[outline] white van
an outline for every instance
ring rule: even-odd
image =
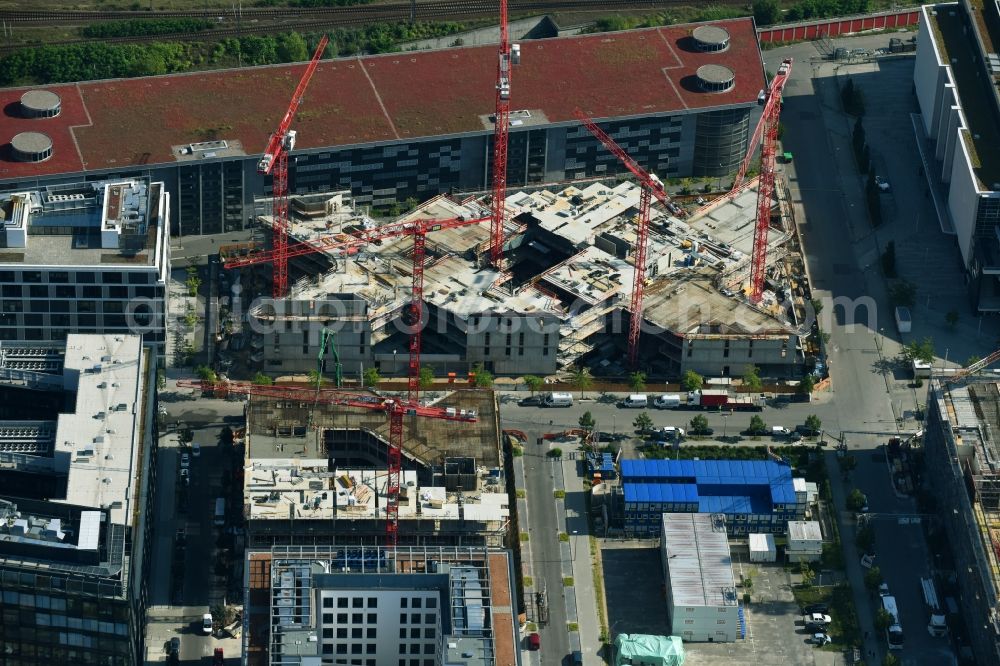
[[[787,428],[783,426],[772,426],[770,430],[773,437],[784,437],[790,435],[791,431]]]
[[[558,393],[554,392],[548,394],[542,402],[542,407],[571,407],[573,404],[573,398],[571,393]]]
[[[648,405],[648,396],[645,394],[633,394],[626,397],[626,398],[619,402],[619,406],[625,408],[646,408]]]
[[[654,402],[654,407],[658,409],[672,409],[680,406],[681,402],[680,395],[674,394],[666,394],[657,397]]]

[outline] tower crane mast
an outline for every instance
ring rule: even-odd
[[[324,34],[293,95],[291,101],[277,129],[271,135],[264,153],[258,164],[258,173],[265,175],[272,175],[272,233],[274,252],[272,293],[275,298],[283,297],[287,292],[288,266],[288,154],[295,146],[296,132],[290,129],[292,122],[328,41],[328,37]]]
[[[758,191],[756,219],[751,263],[749,300],[753,303],[759,303],[762,298],[766,271],[767,236],[770,225],[771,206],[775,185],[775,158],[778,128],[781,105],[781,93],[791,73],[793,59],[789,58],[784,60],[770,86],[760,123],[761,128],[761,164]]]
[[[496,79],[495,131],[494,135],[492,180],[493,190],[491,213],[490,262],[498,271],[502,270],[502,252],[504,240],[505,208],[508,146],[510,119],[510,103],[512,66],[520,61],[520,49],[518,45],[511,46],[509,37],[507,0],[500,0],[500,40]]]
[[[762,91],[765,110],[756,126],[751,138],[748,149],[733,184],[731,195],[741,190],[751,163],[763,136],[766,123],[767,107],[770,100],[775,99],[780,112],[780,102],[784,87],[791,73],[792,58],[784,60],[782,65],[788,65],[787,70],[783,73],[779,72],[770,83],[766,91]]]
[[[178,387],[195,388],[218,397],[224,397],[230,394],[252,395],[304,402],[312,401],[316,404],[328,404],[359,408],[387,413],[390,425],[390,434],[387,448],[388,474],[386,489],[386,546],[395,547],[398,542],[398,513],[402,459],[403,429],[403,416],[411,416],[458,422],[474,422],[478,419],[474,413],[441,407],[427,407],[404,400],[381,398],[370,394],[331,389],[319,389],[315,391],[306,387],[294,387],[279,385],[260,385],[243,382],[215,382],[200,380],[178,380]]]
[[[591,119],[577,108],[575,115],[586,128],[611,152],[617,157],[639,182],[641,187],[634,258],[635,262],[634,277],[630,308],[630,322],[628,340],[628,362],[631,369],[636,370],[638,361],[638,345],[641,327],[647,250],[651,200],[654,196],[665,205],[673,206],[661,180],[657,176],[646,171],[620,146]]]

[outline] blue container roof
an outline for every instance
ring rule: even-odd
[[[690,484],[639,483],[638,483],[632,483],[623,485],[624,499],[626,503],[646,502],[651,503],[696,503],[699,499],[697,486]]]

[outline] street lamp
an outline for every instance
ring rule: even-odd
[[[393,373],[394,375],[398,373],[397,358],[397,351],[395,348],[393,351]]]

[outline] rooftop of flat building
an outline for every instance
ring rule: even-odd
[[[968,17],[960,4],[929,5],[923,8],[932,32],[928,37],[933,39],[941,60],[951,68],[967,127],[962,134],[980,190],[1000,189],[1000,128],[997,117],[996,80],[984,82],[980,72],[981,56],[975,40],[970,38],[968,30],[975,28],[970,22],[974,22],[976,17]]]
[[[38,189],[0,194],[0,265],[41,266],[98,266],[106,269],[155,266],[165,241],[165,205],[161,183],[150,183],[142,178],[44,186]]]
[[[270,645],[280,647],[286,664],[289,657],[316,655],[319,641],[312,619],[318,616],[310,607],[318,590],[362,589],[373,593],[380,590],[437,589],[443,598],[441,608],[448,611],[441,617],[448,662],[470,666],[516,666],[520,661],[515,610],[512,604],[512,565],[509,552],[475,547],[442,547],[398,546],[392,549],[377,547],[305,547],[283,546],[264,551],[248,549],[246,557],[249,571],[245,612],[249,629],[247,663],[251,666],[271,665]],[[269,601],[272,595],[284,592],[285,603],[272,609]],[[271,634],[271,626],[282,626],[281,635]]]
[[[665,513],[662,517],[662,539],[666,551],[664,555],[668,579],[667,583],[675,606],[736,606],[737,602],[730,550],[724,519],[705,513]]]
[[[47,433],[31,432],[20,422],[0,421],[0,483],[7,468],[40,479],[61,478],[62,493],[33,503],[34,510],[25,509],[25,524],[19,533],[30,539],[33,527],[39,527],[38,539],[65,553],[70,546],[77,552],[91,550],[98,533],[110,528],[105,522],[132,528],[137,512],[140,455],[144,440],[146,354],[139,335],[70,334],[65,342],[61,373],[54,373],[50,367],[31,369],[30,358],[54,360],[53,345],[33,346],[30,342],[0,343],[0,378],[10,387],[20,380],[31,386],[31,391],[59,391],[73,395],[73,409],[53,415]],[[45,516],[48,527],[27,520],[28,516]],[[16,503],[27,505],[29,501],[11,498]],[[12,523],[3,530],[11,534]]]
[[[383,441],[389,440],[389,422],[385,411],[333,405],[316,405],[283,402],[264,398],[251,397],[248,407],[247,424],[248,459],[261,461],[274,459],[315,460],[327,458],[326,446],[320,434],[325,430],[360,430],[369,432]],[[442,465],[446,458],[473,458],[477,467],[496,470],[501,465],[500,444],[496,403],[492,392],[476,390],[451,391],[433,403],[437,406],[476,411],[476,421],[456,423],[451,421],[405,415],[403,423],[403,453],[426,466]],[[307,429],[303,425],[311,422],[315,428]]]
[[[16,134],[44,127],[53,144],[53,156],[42,163],[15,162],[7,154],[0,158],[0,180],[35,176],[172,163],[191,158],[179,148],[208,141],[225,141],[231,154],[260,154],[283,113],[306,64],[282,65],[46,87],[62,97],[62,112],[56,118],[28,119],[6,114],[4,143]],[[729,47],[717,52],[701,51],[692,36],[693,24],[528,41],[521,44],[521,64],[515,68],[511,107],[545,117],[551,123],[575,122],[572,112],[578,107],[595,119],[655,115],[754,103],[766,82],[753,22],[749,17],[711,22],[729,32]],[[495,111],[496,46],[476,46],[321,61],[295,122],[300,150],[491,131],[486,119]],[[723,65],[736,72],[734,88],[724,92],[702,92],[695,72],[705,64]],[[0,107],[16,109],[25,88],[0,90]],[[204,160],[214,154],[214,150],[199,153]]]

